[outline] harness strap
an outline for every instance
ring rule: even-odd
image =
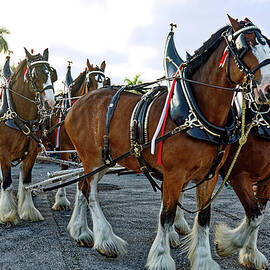
[[[257,70],[266,65],[270,64],[270,59],[268,59],[270,58],[266,59],[260,63],[255,67],[251,70],[251,74],[254,74]]]
[[[82,176],[67,182],[63,183],[51,187],[40,189],[45,192],[48,191],[49,191],[70,185],[81,181],[98,173],[109,167],[107,165],[103,165],[94,170],[89,173],[82,175]],[[184,124],[175,128],[171,131],[160,137],[156,140],[156,143],[158,143],[182,131],[188,127]],[[131,151],[129,151],[114,159],[112,162],[117,163],[123,159],[126,158],[135,153],[130,150]],[[150,141],[140,146],[142,149],[146,149],[151,146],[151,141]]]
[[[107,167],[110,167],[115,166],[115,161],[114,163],[110,154],[109,141],[109,130],[111,121],[119,99],[121,94],[126,88],[126,86],[122,86],[116,93],[112,98],[108,107],[106,115],[106,126],[104,138],[104,148],[102,151],[102,155],[104,162]]]

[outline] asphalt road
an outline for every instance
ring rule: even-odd
[[[46,270],[50,269],[59,270],[89,270],[135,270],[144,269],[148,253],[155,236],[160,205],[160,193],[154,193],[145,176],[131,175],[105,175],[100,184],[100,201],[105,215],[112,226],[116,234],[128,242],[127,253],[124,257],[113,259],[105,258],[92,249],[78,246],[67,233],[66,228],[71,215],[71,211],[54,212],[51,208],[53,204],[55,192],[38,194],[34,199],[35,204],[46,220],[33,223],[22,221],[16,226],[7,228],[0,224],[0,270]],[[244,212],[236,196],[232,190],[225,187],[212,206],[212,215],[210,237],[213,258],[218,262],[222,269],[245,269],[238,264],[237,254],[224,259],[215,256],[213,234],[215,223],[222,221],[235,228],[244,216]],[[270,213],[268,204],[265,218],[260,230],[258,242],[258,248],[270,261]],[[58,165],[36,163],[33,172],[33,183],[46,179],[46,172],[59,170]],[[189,262],[185,254],[181,254],[181,247],[171,251],[178,269],[189,269]],[[192,191],[185,197],[185,206],[195,210],[194,192]],[[68,197],[73,205],[76,185],[68,187]],[[12,174],[15,190],[18,184],[18,171],[15,167]],[[187,220],[191,226],[195,215],[186,214]],[[90,228],[91,223],[89,218]]]

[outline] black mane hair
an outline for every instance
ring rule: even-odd
[[[223,39],[221,35],[222,35],[222,33],[228,30],[231,26],[227,25],[218,30],[216,33],[212,34],[210,38],[205,42],[203,44],[195,53],[188,62],[188,64],[186,68],[186,73],[187,77],[189,77],[196,72],[201,65],[206,61],[213,52],[219,45]]]
[[[76,97],[79,90],[86,77],[86,71],[83,72],[74,80],[70,86],[70,89],[71,97]]]

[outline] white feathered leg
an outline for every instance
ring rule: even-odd
[[[195,219],[194,224],[192,230],[190,234],[186,236],[184,246],[185,244],[185,250],[189,251],[188,252],[188,257],[190,261],[191,265],[191,269],[196,270],[219,270],[220,266],[212,259],[209,241],[209,227],[207,226],[201,226],[198,222],[198,214]]]
[[[89,206],[91,212],[93,223],[94,244],[94,248],[100,253],[105,256],[111,257],[115,257],[123,255],[126,253],[126,242],[119,237],[114,234],[111,226],[105,217],[99,204],[97,189],[97,185],[99,180],[103,177],[106,171],[102,171],[94,176],[90,183]]]
[[[252,220],[249,220],[245,217],[241,224],[236,228],[234,229],[230,229],[227,225],[222,223],[217,225],[216,228],[215,239],[216,237],[216,250],[218,255],[222,257],[224,257],[232,254],[238,251],[243,247],[244,247],[251,235],[261,223],[263,218],[263,215],[260,216]]]
[[[39,221],[44,220],[44,219],[40,212],[36,208],[34,205],[31,192],[30,190],[25,190],[25,186],[28,186],[23,184],[24,173],[22,169],[22,166],[20,166],[19,182],[18,195],[18,213],[20,218],[24,220],[35,221]]]
[[[146,266],[147,269],[152,270],[175,270],[176,268],[175,263],[170,253],[170,242],[173,240],[169,238],[172,237],[172,230],[173,226],[169,226],[167,223],[164,227],[161,225],[160,218],[159,219],[158,230],[154,241],[149,252],[147,261]],[[160,216],[163,208],[163,204],[161,204],[160,215],[158,216]]]
[[[0,223],[5,224],[10,224],[15,225],[18,223],[18,219],[17,215],[15,198],[13,192],[13,186],[11,185],[6,189],[4,190],[1,186],[0,205]]]
[[[240,248],[239,257],[239,263],[248,268],[261,269],[268,269],[268,261],[264,255],[257,249],[257,240],[259,228],[259,225],[251,234],[247,242],[241,250]]]
[[[55,196],[55,202],[53,206],[52,205],[52,209],[56,211],[65,210],[70,210],[70,202],[67,198],[66,193],[66,189],[64,188],[59,188]]]
[[[67,229],[69,232],[72,238],[80,244],[83,245],[91,247],[93,246],[93,234],[91,230],[89,229],[87,219],[87,210],[88,208],[87,201],[81,190],[80,191],[77,186],[77,190],[76,194],[74,207],[71,218],[67,227]]]

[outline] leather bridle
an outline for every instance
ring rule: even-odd
[[[236,84],[232,81],[230,73],[230,56],[232,55],[236,64],[240,71],[244,72],[246,76],[245,75],[245,80],[244,84],[251,84],[250,90],[251,92],[251,88],[256,86],[256,82],[254,76],[255,72],[264,66],[270,64],[270,58],[266,59],[260,63],[251,70],[241,59],[248,50],[248,46],[245,41],[244,34],[255,32],[258,40],[261,44],[265,45],[264,41],[260,38],[261,34],[261,30],[256,26],[250,23],[246,26],[233,33],[232,27],[223,33],[223,36],[227,44],[228,53],[227,62],[227,71],[228,77],[231,83]]]

